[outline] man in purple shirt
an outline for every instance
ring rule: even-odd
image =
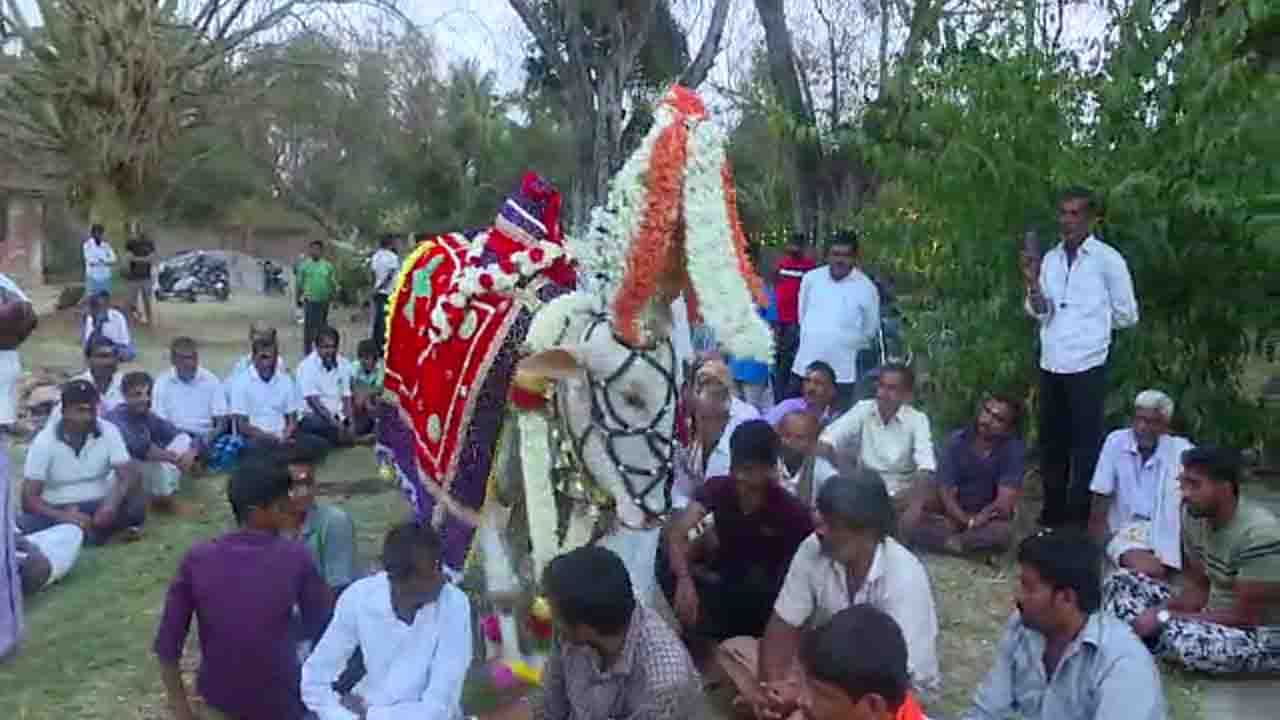
[[[144,487],[154,509],[183,515],[191,513],[194,509],[175,498],[182,474],[192,472],[198,455],[198,450],[191,437],[151,410],[153,379],[147,372],[135,371],[124,375],[121,385],[126,402],[107,413],[106,418],[119,429],[131,457],[138,462]]]
[[[1013,516],[1022,486],[1025,460],[1025,446],[1017,433],[1023,406],[1010,396],[994,395],[984,400],[973,425],[953,433],[948,440],[940,462],[936,485],[915,498],[903,517],[901,530],[911,544],[921,549],[958,554],[999,551],[1007,548],[1011,538]]]
[[[718,641],[739,635],[761,635],[770,616],[777,595],[796,549],[813,530],[811,513],[806,505],[780,484],[778,476],[779,438],[771,426],[763,420],[750,420],[736,427],[730,439],[730,476],[712,478],[697,490],[690,504],[665,529],[658,559],[659,582],[676,612],[695,658],[702,654],[706,641]],[[693,542],[689,535],[711,514],[715,523]]]
[[[836,405],[837,393],[835,370],[827,363],[819,360],[808,364],[803,382],[803,391],[801,396],[783,400],[766,413],[764,419],[776,428],[784,417],[791,412],[808,412],[819,419],[823,428],[840,414]]]
[[[332,609],[332,595],[303,544],[283,538],[279,533],[293,524],[289,473],[285,467],[262,463],[242,466],[229,482],[228,498],[240,528],[194,547],[185,555],[169,588],[154,648],[160,661],[169,704],[177,720],[195,719],[179,666],[192,616],[197,617],[201,654],[197,688],[210,708],[236,720],[301,720],[306,713],[300,697],[300,670],[293,613],[298,608],[304,635],[313,642],[323,633]]]

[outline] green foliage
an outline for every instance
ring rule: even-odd
[[[979,394],[994,389],[1029,390],[1037,365],[1034,323],[1023,314],[1018,257],[1021,231],[1031,223],[1053,238],[1055,192],[1075,183],[1093,187],[1104,198],[1105,215],[1098,234],[1124,254],[1134,275],[1142,316],[1137,329],[1120,332],[1112,348],[1109,420],[1122,423],[1138,389],[1160,386],[1176,398],[1186,430],[1197,440],[1253,445],[1265,430],[1261,408],[1239,385],[1253,332],[1276,321],[1264,289],[1278,269],[1275,254],[1261,247],[1280,165],[1274,119],[1280,111],[1280,78],[1234,52],[1251,25],[1243,10],[1231,9],[1195,27],[1195,35],[1158,30],[1140,13],[1114,18],[1116,44],[1100,72],[1082,71],[1074,58],[1022,53],[1011,38],[989,38],[938,58],[918,79],[921,99],[902,125],[873,150],[876,170],[894,179],[865,220],[879,264],[895,271],[908,289],[911,344],[928,352],[932,411],[946,427],[967,421]]]

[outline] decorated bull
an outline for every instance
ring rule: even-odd
[[[579,240],[565,239],[560,228],[560,195],[550,184],[530,173],[488,229],[423,238],[405,261],[387,305],[386,386],[393,401],[380,424],[377,453],[386,473],[395,475],[421,522],[431,522],[442,534],[446,567],[460,574],[477,548],[489,598],[499,611],[488,630],[515,666],[527,658],[517,643],[516,609],[546,620],[545,603],[530,601],[544,565],[558,553],[596,541],[623,557],[642,603],[651,599],[659,526],[671,512],[677,395],[681,369],[670,339],[673,301],[682,297],[691,321],[706,321],[732,354],[763,359],[772,356],[772,336],[753,308],[763,289],[747,257],[722,137],[697,96],[677,85],[664,97],[651,130],[611,183],[606,207],[593,210],[589,230]]]

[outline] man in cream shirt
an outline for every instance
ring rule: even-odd
[[[851,233],[839,233],[828,247],[828,264],[806,273],[801,282],[798,301],[798,317],[800,328],[800,340],[791,370],[793,386],[798,387],[814,361],[823,361],[835,370],[837,384],[837,406],[843,409],[852,404],[858,375],[857,356],[859,351],[870,346],[878,330],[880,322],[880,301],[878,289],[866,275],[854,266],[858,248],[857,237]]]
[[[890,495],[900,505],[907,500],[910,489],[922,482],[931,484],[937,465],[928,417],[909,404],[914,388],[914,372],[908,367],[898,364],[889,364],[881,369],[875,398],[862,401],[829,425],[820,436],[818,453],[843,469],[857,467],[872,470],[882,477]]]

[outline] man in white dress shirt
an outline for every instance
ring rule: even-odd
[[[379,248],[370,259],[370,266],[373,276],[373,292],[372,296],[373,314],[372,337],[376,342],[381,354],[385,340],[385,322],[388,299],[392,291],[401,262],[399,257],[395,251],[398,238],[393,234],[383,235]]]
[[[1138,320],[1138,307],[1129,270],[1121,254],[1091,233],[1098,209],[1090,190],[1075,188],[1065,191],[1059,200],[1058,219],[1062,241],[1039,259],[1031,247],[1024,247],[1022,258],[1027,312],[1038,321],[1041,353],[1040,420],[1039,439],[1045,498],[1040,523],[1049,527],[1073,526],[1083,529],[1088,519],[1090,500],[1089,487],[1103,439],[1107,358],[1113,330],[1134,326]]]
[[[880,325],[880,298],[875,284],[854,265],[858,252],[858,239],[852,232],[841,232],[833,239],[828,248],[828,264],[806,273],[801,282],[798,303],[800,341],[791,370],[793,384],[798,386],[812,363],[819,360],[824,361],[835,370],[837,385],[837,406],[847,409],[853,402],[856,383],[858,379],[857,356],[859,351],[870,346]]]
[[[1183,453],[1194,446],[1185,438],[1168,434],[1175,404],[1168,395],[1157,390],[1145,390],[1136,396],[1132,426],[1111,432],[1104,443],[1091,485],[1092,499],[1089,530],[1095,541],[1106,544],[1106,553],[1113,565],[1160,579],[1182,567],[1181,527],[1182,505],[1179,486]]]
[[[156,380],[152,398],[152,409],[160,417],[168,421],[196,440],[202,449],[207,449],[215,439],[226,432],[228,424],[228,409],[225,389],[217,376],[200,365],[198,346],[194,339],[186,336],[175,338],[171,344],[171,369]]]
[[[332,446],[348,446],[352,440],[353,401],[351,388],[352,368],[350,361],[338,354],[340,336],[337,330],[328,325],[317,330],[314,349],[298,366],[296,379],[304,405],[299,427],[305,432],[323,438]]]
[[[233,378],[230,402],[230,411],[238,433],[245,438],[244,454],[268,452],[288,443],[301,442],[297,421],[301,406],[301,399],[293,380],[288,373],[279,370],[278,348],[274,340],[259,338],[253,344],[253,364],[250,369]]]
[[[111,289],[112,269],[117,260],[114,250],[104,237],[105,229],[100,223],[91,226],[89,237],[82,244],[82,250],[85,269],[85,295],[88,299],[102,292],[109,293]]]
[[[340,595],[331,623],[302,668],[301,692],[304,704],[322,720],[454,720],[461,717],[462,688],[472,659],[472,620],[467,594],[445,580],[442,569],[440,540],[431,528],[407,522],[392,529],[385,539],[382,561],[385,571],[353,583]],[[348,693],[340,695],[333,687],[357,649],[362,652],[366,674]]]

